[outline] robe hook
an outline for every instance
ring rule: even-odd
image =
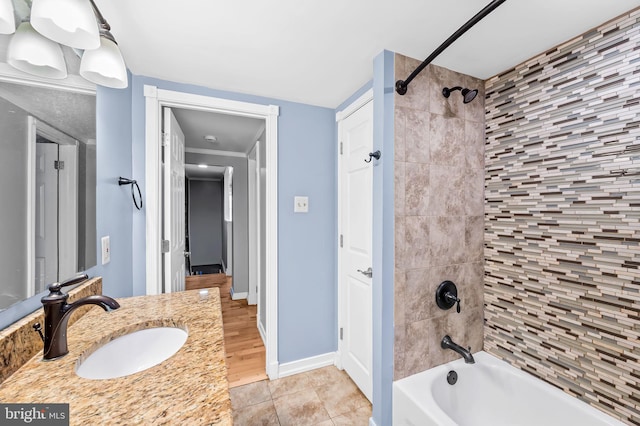
[[[376,158],[374,159],[379,160],[381,156],[381,154],[380,150],[376,150],[375,152],[369,153],[369,157],[368,161],[367,159],[363,160],[367,163],[370,163],[372,160],[372,158]]]

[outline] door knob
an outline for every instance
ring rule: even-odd
[[[185,251],[184,254],[185,257],[190,257],[190,253],[189,251]]]
[[[369,278],[373,277],[372,276],[372,269],[370,266],[368,269],[364,271],[359,269],[356,271],[364,275]]]

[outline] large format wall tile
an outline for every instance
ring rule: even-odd
[[[442,94],[443,87],[468,86],[482,90],[482,81],[430,64],[411,84],[405,96],[395,95],[395,162],[395,222],[394,379],[397,380],[459,357],[455,352],[441,349],[440,340],[448,333],[455,341],[476,351],[482,349],[483,333],[483,278],[482,274],[484,213],[484,97],[479,95],[471,104],[463,104],[460,92],[453,92],[447,100]],[[457,283],[463,307],[461,314],[457,314],[455,308],[444,312],[435,304],[435,292],[439,284],[446,279]],[[405,79],[421,62],[417,60],[396,55],[395,70],[397,79]]]
[[[533,374],[629,424],[640,425],[640,153],[640,109],[638,77],[640,54],[640,10],[636,10],[500,74],[486,82],[486,149],[485,350]]]

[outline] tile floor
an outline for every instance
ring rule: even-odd
[[[371,405],[345,372],[331,366],[271,381],[264,380],[230,389],[234,426],[313,426],[367,426],[371,415]]]

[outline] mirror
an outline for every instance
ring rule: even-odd
[[[68,87],[56,87],[47,83],[12,82],[0,81],[0,174],[0,268],[3,277],[0,283],[0,312],[45,290],[48,284],[68,278],[95,265],[97,256],[96,241],[96,143],[95,95],[85,90],[79,93]]]

